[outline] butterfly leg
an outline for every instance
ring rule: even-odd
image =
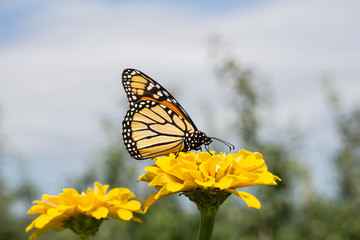
[[[210,152],[209,145],[204,144],[204,147],[209,154],[212,155],[214,155]]]
[[[176,158],[177,158],[181,150],[184,143],[184,142],[183,140],[180,144],[179,149],[175,154]]]

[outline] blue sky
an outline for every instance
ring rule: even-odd
[[[360,4],[357,0],[339,1],[180,1],[30,1],[1,1],[0,9],[0,104],[3,115],[2,126],[7,148],[6,176],[16,179],[16,159],[20,154],[29,168],[29,174],[41,188],[50,193],[56,193],[65,185],[64,176],[78,175],[104,142],[104,136],[99,123],[102,116],[108,115],[121,120],[125,113],[127,104],[120,77],[122,70],[128,67],[138,68],[154,78],[174,94],[191,115],[199,128],[213,135],[201,113],[201,107],[208,104],[219,107],[230,102],[214,102],[213,96],[219,93],[208,51],[208,39],[215,34],[221,36],[225,44],[225,52],[236,58],[244,65],[255,69],[260,77],[270,80],[276,97],[269,126],[284,126],[296,121],[306,139],[306,164],[315,166],[313,174],[314,181],[319,190],[331,180],[331,164],[325,161],[324,155],[329,154],[337,146],[319,79],[325,74],[331,75],[347,107],[358,102],[360,64],[358,60],[360,53],[359,15],[357,11]],[[227,117],[214,116],[216,123],[237,121],[229,111]],[[190,85],[191,89],[185,90],[184,85]]]

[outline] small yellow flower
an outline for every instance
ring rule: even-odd
[[[229,195],[234,194],[242,198],[250,208],[260,209],[261,204],[255,197],[248,193],[235,190],[238,188],[256,185],[277,185],[276,180],[282,180],[269,172],[262,155],[256,152],[254,153],[244,150],[240,150],[237,154],[227,154],[221,153],[217,155],[212,155],[207,152],[199,152],[197,155],[193,152],[184,153],[180,152],[177,157],[173,153],[167,156],[156,158],[156,165],[144,168],[147,172],[139,177],[139,181],[149,182],[149,187],[155,187],[158,191],[150,196],[145,203],[144,212],[155,202],[169,195],[182,192],[198,205],[201,199],[208,198],[207,202],[201,202],[200,205],[206,204],[219,206]],[[218,196],[218,200],[213,196]]]
[[[135,200],[128,200],[136,197],[128,188],[115,188],[111,190],[106,194],[109,185],[105,185],[95,182],[94,186],[94,190],[89,188],[86,193],[79,194],[75,189],[64,189],[62,193],[56,196],[43,195],[41,201],[32,201],[37,204],[29,209],[28,214],[41,214],[25,229],[28,231],[34,228],[36,229],[31,235],[30,240],[34,239],[46,232],[53,230],[58,232],[68,228],[72,229],[79,237],[84,237],[91,234],[93,235],[97,232],[98,228],[103,220],[108,217],[123,221],[133,220],[141,222],[141,220],[133,216],[133,212],[142,212],[140,202]]]

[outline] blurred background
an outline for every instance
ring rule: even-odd
[[[271,172],[281,177],[283,181],[277,186],[262,186],[246,189],[258,197],[263,207],[259,210],[248,209],[242,200],[233,196],[220,207],[212,239],[360,239],[360,103],[359,98],[360,78],[360,2],[355,0],[335,1],[226,0],[222,1],[131,1],[99,0],[81,1],[1,0],[0,8],[0,239],[27,239],[30,235],[24,229],[35,217],[26,215],[32,200],[39,199],[44,193],[56,195],[69,186],[83,192],[96,181],[116,187],[129,187],[142,202],[153,192],[145,183],[136,183],[137,178],[152,161],[136,161],[130,158],[123,145],[121,135],[121,122],[127,110],[128,104],[121,82],[121,73],[126,67],[139,69],[157,81],[173,94],[191,116],[198,128],[208,134],[231,142],[239,149],[262,152]],[[94,239],[197,239],[199,218],[196,208],[183,196],[175,195],[157,202],[142,218],[144,223],[105,221]],[[39,239],[76,239],[75,234],[67,230],[60,233],[47,233]],[[211,148],[226,152],[226,146],[213,144]]]

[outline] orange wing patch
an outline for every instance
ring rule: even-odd
[[[148,100],[157,102],[167,107],[171,110],[173,111],[184,119],[186,119],[186,118],[180,110],[179,112],[179,109],[172,103],[164,100],[162,101],[161,102],[155,99],[148,97],[144,97],[140,99],[145,101]]]

